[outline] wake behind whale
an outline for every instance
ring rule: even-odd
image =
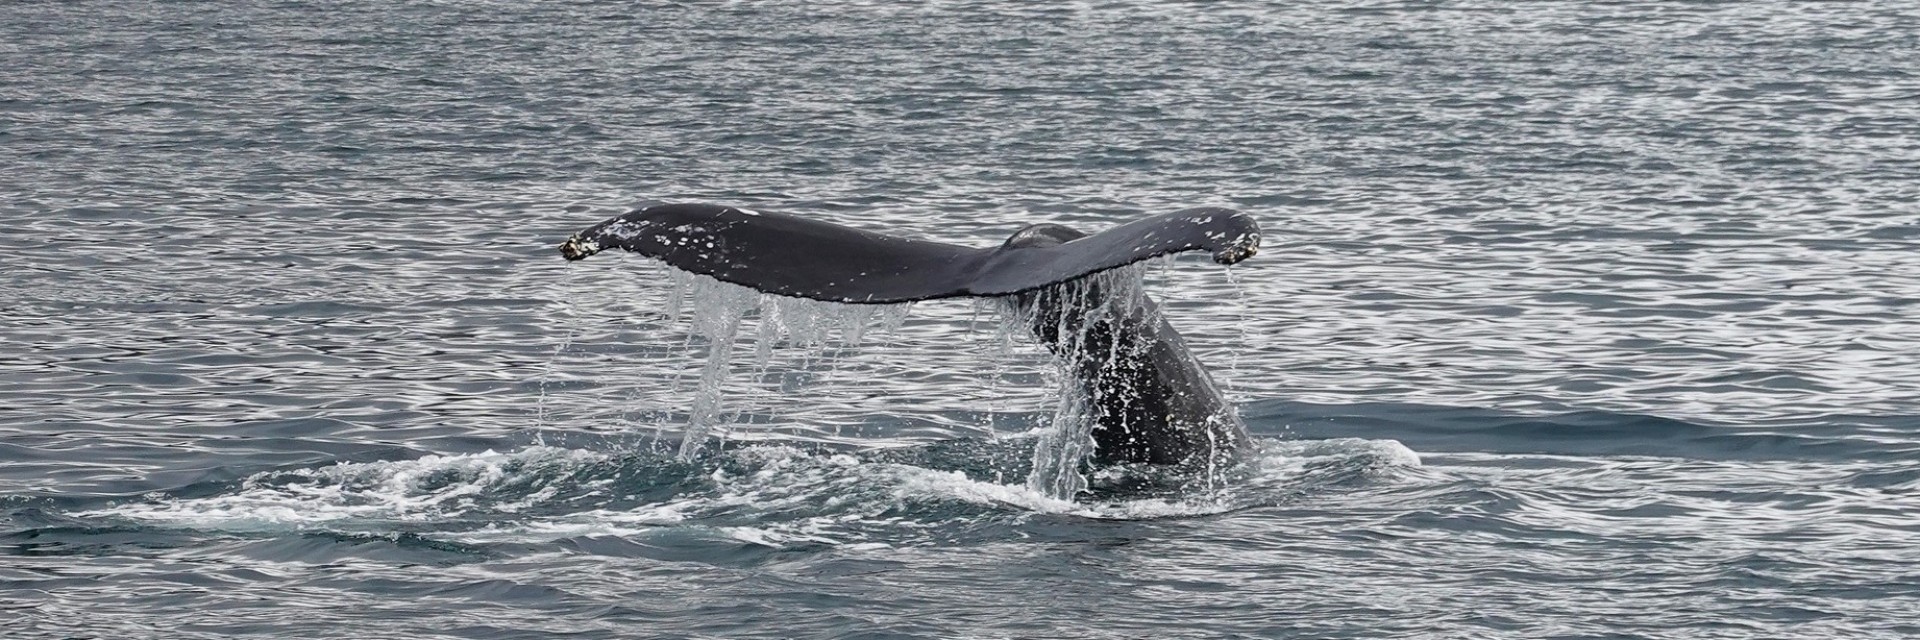
[[[1072,382],[1047,441],[1038,446],[1030,484],[1058,495],[1072,495],[1085,487],[1080,468],[1082,460],[1098,466],[1140,464],[1206,471],[1209,478],[1247,444],[1247,431],[1204,367],[1141,289],[1139,261],[1185,251],[1208,250],[1217,262],[1231,265],[1257,252],[1259,229],[1250,217],[1226,209],[1191,209],[1146,218],[1090,235],[1059,225],[1041,224],[1022,228],[998,248],[980,249],[890,236],[797,217],[713,205],[679,204],[643,208],[584,229],[561,245],[562,256],[575,261],[617,247],[663,261],[675,269],[720,281],[710,306],[721,308],[717,320],[695,321],[714,341],[702,378],[707,393],[696,399],[680,451],[684,457],[697,445],[717,413],[717,376],[724,375],[741,318],[758,310],[763,331],[793,332],[791,311],[783,311],[781,298],[872,305],[958,297],[992,298],[1006,318],[1047,347]],[[737,287],[764,294],[764,303]]]

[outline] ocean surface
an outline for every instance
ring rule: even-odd
[[[1920,5],[1909,1],[928,2],[16,1],[0,3],[0,638],[1906,638],[1920,636]],[[980,304],[958,299],[887,308],[799,306],[689,281],[637,256],[607,254],[570,265],[554,249],[568,234],[645,202],[715,201],[921,238],[988,247],[1033,221],[1093,229],[1200,204],[1248,211],[1266,228],[1263,252],[1229,271],[1195,254],[1146,266],[1148,290],[1225,387],[1256,438],[1244,462],[1201,483],[1166,477],[1149,489],[1093,472],[1087,492],[1059,496],[1026,480],[1063,400],[1046,354]],[[684,457],[678,444],[703,410],[717,421]],[[767,331],[774,311],[812,319],[803,332]]]

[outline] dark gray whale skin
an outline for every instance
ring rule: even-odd
[[[842,303],[879,304],[968,296],[1001,298],[1015,307],[1038,340],[1066,362],[1088,399],[1095,422],[1093,462],[1199,466],[1227,460],[1247,442],[1247,432],[1198,359],[1145,295],[1114,305],[1100,278],[1085,277],[1158,256],[1193,250],[1209,251],[1216,262],[1232,265],[1258,252],[1259,225],[1247,215],[1223,208],[1193,208],[1143,218],[1089,235],[1055,224],[1027,226],[998,247],[983,249],[897,237],[794,216],[706,204],[666,204],[639,209],[589,227],[560,245],[561,254],[572,261],[614,248],[640,253],[679,269],[769,293]]]
[[[1109,284],[1097,278],[1082,278],[1019,293],[1009,297],[1035,337],[1066,364],[1077,380],[1095,418],[1093,462],[1097,464],[1142,463],[1199,467],[1228,460],[1247,441],[1247,432],[1230,403],[1219,392],[1203,364],[1188,350],[1181,336],[1167,323],[1154,302],[1141,291],[1127,295],[1101,289]],[[1015,249],[1058,246],[1083,238],[1086,234],[1058,225],[1041,224],[1027,227],[1008,240],[1005,246]]]

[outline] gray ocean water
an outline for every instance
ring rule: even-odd
[[[11,638],[1902,638],[1920,636],[1920,4],[1908,2],[948,2],[237,2],[12,1],[0,7],[0,636]],[[1094,229],[1187,205],[1238,207],[1266,226],[1263,253],[1228,272],[1198,256],[1149,267],[1150,292],[1230,392],[1258,445],[1217,487],[1054,495],[1027,487],[1024,466],[1052,424],[1060,382],[1043,353],[964,300],[828,316],[817,345],[761,340],[744,328],[719,394],[723,423],[691,459],[673,455],[700,392],[714,292],[671,315],[672,274],[633,255],[564,263],[553,247],[573,231],[652,200],[716,202],[786,212],[907,236],[987,247],[1031,221]]]

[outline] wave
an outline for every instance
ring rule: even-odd
[[[218,487],[197,487],[68,514],[96,526],[142,526],[244,535],[312,534],[385,537],[421,536],[452,545],[553,544],[618,553],[659,553],[688,545],[745,545],[767,549],[874,544],[938,544],[1005,539],[1037,518],[1128,521],[1207,516],[1282,502],[1323,489],[1396,478],[1420,465],[1418,456],[1395,441],[1347,439],[1307,442],[1261,440],[1245,462],[1227,471],[1229,481],[1212,486],[1146,469],[1112,469],[1094,475],[1093,490],[1077,501],[1055,498],[1022,485],[1026,470],[1017,466],[1032,439],[1019,437],[948,442],[931,447],[862,452],[767,443],[704,451],[688,461],[658,452],[614,452],[539,446],[504,452],[427,456],[401,461],[343,462],[323,467],[267,471]]]

